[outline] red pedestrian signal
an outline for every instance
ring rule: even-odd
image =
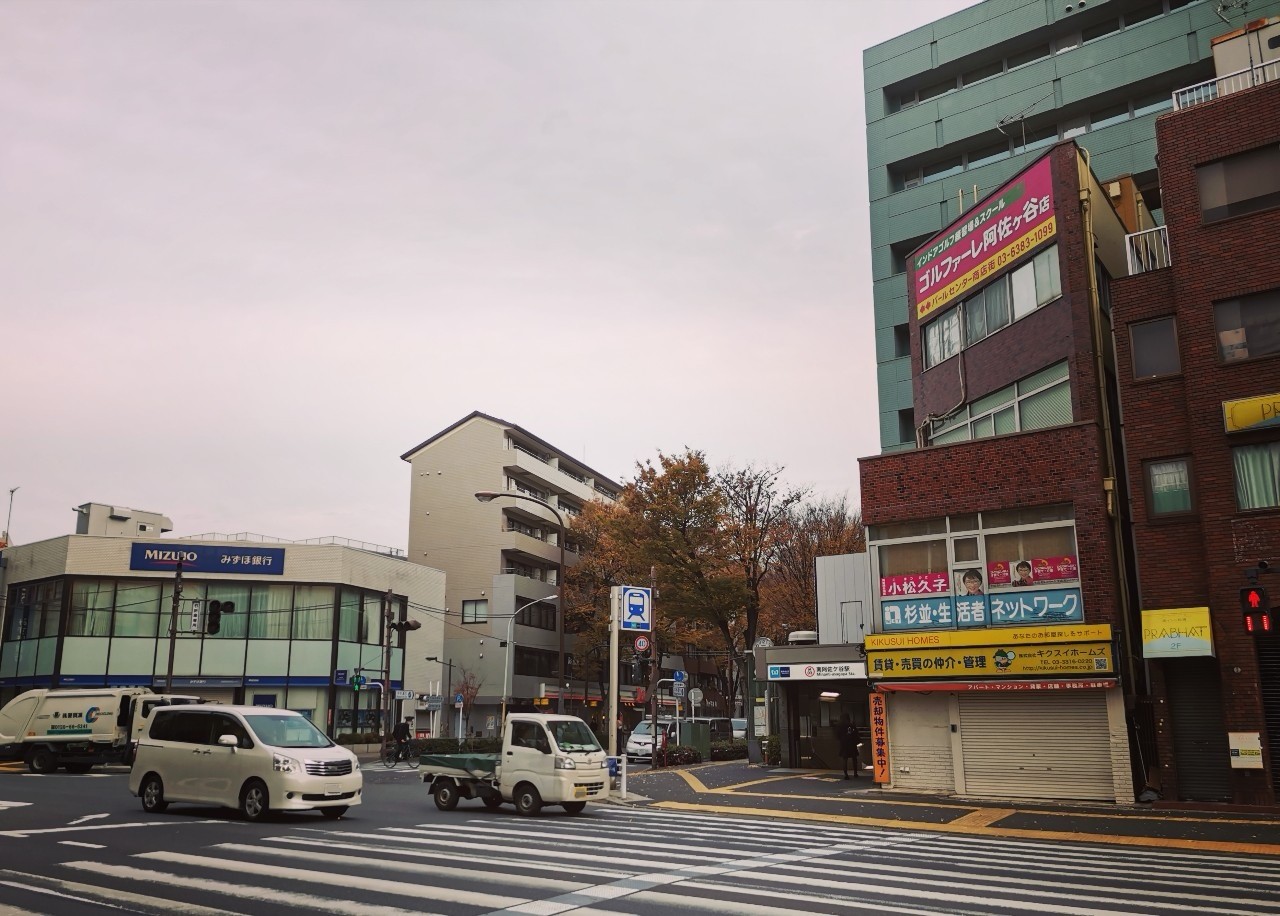
[[[1265,588],[1254,586],[1248,586],[1240,588],[1240,603],[1244,618],[1246,632],[1255,636],[1268,636],[1274,633],[1274,625],[1270,612],[1270,602]]]

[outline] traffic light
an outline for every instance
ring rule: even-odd
[[[1270,612],[1270,601],[1265,588],[1251,585],[1240,588],[1240,601],[1246,632],[1255,636],[1269,636],[1275,633],[1274,625]]]
[[[212,600],[208,602],[205,629],[206,634],[214,635],[220,632],[221,618],[224,613],[234,613],[234,603],[229,601]]]

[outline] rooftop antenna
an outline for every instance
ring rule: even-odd
[[[1021,122],[1022,146],[1026,146],[1025,118],[1030,111],[1054,95],[1052,91],[1042,98],[1035,101],[1016,112],[1001,118],[996,124],[996,129],[1005,136],[1009,136],[1004,128],[1015,121]]]
[[[19,485],[9,489],[9,503],[6,524],[3,535],[3,546],[8,546],[10,539],[9,535],[11,522],[14,494],[20,487]]]
[[[1224,23],[1230,24],[1230,21],[1225,12],[1238,10],[1243,13],[1248,11],[1249,0],[1223,0],[1215,7],[1215,12]]]

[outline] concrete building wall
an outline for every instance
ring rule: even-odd
[[[520,492],[520,487],[541,494],[560,514],[569,533],[563,546],[564,565],[570,567],[578,560],[571,536],[573,515],[590,499],[615,498],[621,486],[515,424],[476,412],[404,454],[411,467],[409,560],[442,568],[447,575],[444,661],[453,663],[452,671],[433,662],[441,677],[456,684],[464,667],[481,684],[476,704],[495,712],[503,696],[505,668],[514,663],[515,647],[558,652],[559,642],[556,631],[516,624],[511,653],[500,645],[510,631],[510,616],[523,605],[558,594],[556,571],[563,553],[557,515],[527,499],[502,497],[483,503],[474,498],[477,491]],[[545,678],[507,673],[512,697],[536,697]],[[464,601],[488,601],[488,620],[467,624],[462,617]],[[485,723],[472,720],[472,729]]]

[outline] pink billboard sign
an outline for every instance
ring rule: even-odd
[[[912,268],[917,316],[921,320],[980,285],[990,276],[1008,266],[1057,234],[1052,191],[1051,157],[1047,155],[963,216],[960,221],[919,249],[912,261]]]
[[[881,576],[881,595],[892,597],[931,594],[945,594],[949,592],[948,574],[944,572],[931,573]]]
[[[989,562],[987,566],[988,585],[1006,587],[1028,587],[1043,582],[1070,580],[1079,580],[1079,571],[1077,558],[1073,556],[1052,557]]]

